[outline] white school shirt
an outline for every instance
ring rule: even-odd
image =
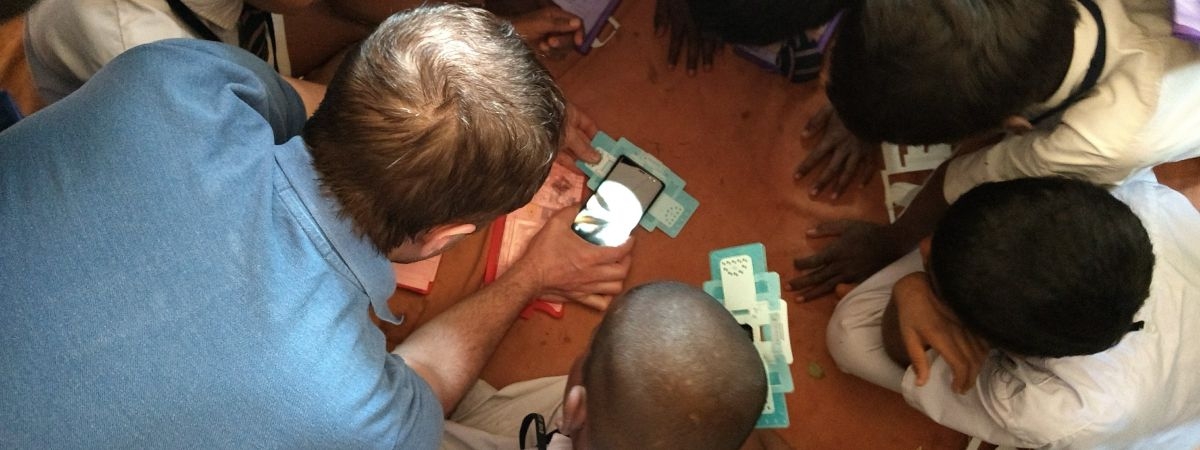
[[[984,364],[975,387],[962,396],[951,391],[952,373],[945,361],[934,355],[927,385],[917,388],[915,372],[909,367],[903,378],[902,392],[908,402],[939,423],[995,444],[1026,448],[1191,450],[1200,447],[1200,238],[1200,214],[1183,195],[1151,180],[1130,181],[1114,191],[1114,195],[1129,205],[1141,219],[1151,239],[1156,258],[1149,297],[1134,319],[1144,321],[1144,329],[1128,333],[1116,346],[1098,354],[1061,358],[1015,358],[994,351]]]
[[[55,102],[74,91],[115,56],[135,46],[169,38],[201,38],[173,13],[165,0],[42,0],[29,11],[26,18],[24,41],[26,56],[39,94],[47,104]],[[235,46],[239,45],[237,24],[244,5],[243,0],[182,0],[222,42]],[[276,39],[283,34],[277,26]]]
[[[518,448],[518,436],[522,420],[527,414],[536,412],[544,416],[547,432],[559,428],[562,420],[562,406],[567,379],[566,375],[533,379],[514,383],[497,390],[484,380],[478,380],[464,396],[450,418],[446,420],[440,450],[502,450]],[[565,444],[570,448],[570,439],[555,433],[549,448],[553,449]]]
[[[1009,135],[993,146],[951,160],[947,169],[943,191],[946,200],[951,203],[971,188],[985,182],[1037,176],[1064,175],[1106,185],[1116,185],[1138,173],[1159,164],[1200,156],[1200,47],[1171,36],[1169,1],[1162,0],[1095,0],[1102,13],[1106,31],[1106,62],[1100,78],[1092,92],[1064,111],[1059,122],[1050,117],[1042,127],[1022,135]],[[1064,82],[1050,99],[1026,112],[1032,117],[1065,101],[1082,82],[1097,44],[1098,28],[1091,14],[1079,4],[1080,21],[1076,27],[1074,53]]]

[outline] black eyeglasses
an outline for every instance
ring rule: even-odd
[[[531,413],[525,416],[520,427],[519,442],[520,449],[529,449],[546,450],[550,442],[553,435],[560,432],[556,429],[547,433],[544,417],[537,413]],[[531,430],[530,424],[534,425]],[[528,441],[530,446],[525,445]]]

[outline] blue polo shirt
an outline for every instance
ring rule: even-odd
[[[236,48],[197,40],[170,40],[134,48],[112,61],[78,92],[0,133],[0,442],[0,448],[180,448],[184,447],[383,448],[435,448],[441,437],[442,410],[430,387],[397,357],[386,352],[384,335],[369,321],[368,306],[385,317],[394,282],[388,260],[339,216],[334,201],[322,193],[306,147],[298,136],[305,114],[297,94],[262,61]]]

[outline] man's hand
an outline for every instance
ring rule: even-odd
[[[695,74],[698,62],[702,61],[705,72],[711,70],[714,54],[720,46],[720,39],[711,33],[701,32],[692,16],[686,0],[656,0],[654,23],[656,35],[660,36],[669,33],[669,41],[667,62],[669,67],[673,69],[677,64],[681,50],[686,43],[687,50],[686,63],[687,71],[690,76]]]
[[[531,242],[526,252],[505,275],[529,279],[539,297],[577,302],[601,310],[606,308],[612,296],[622,292],[631,261],[632,239],[619,247],[603,247],[592,244],[582,239],[572,231],[571,224],[578,208],[566,207],[553,216]]]
[[[839,283],[858,283],[901,256],[905,251],[890,234],[890,227],[873,223],[853,220],[840,220],[821,224],[806,233],[809,238],[837,237],[835,241],[814,255],[794,260],[794,268],[807,273],[789,281],[790,290],[799,291],[799,301],[810,300],[832,292]]]
[[[953,390],[962,395],[973,387],[983,363],[989,351],[988,345],[980,338],[966,329],[952,312],[933,293],[927,274],[923,272],[916,272],[899,279],[893,288],[893,301],[896,307],[899,329],[906,351],[917,377],[916,386],[923,386],[928,380],[930,370],[925,351],[928,346],[934,348],[950,367],[953,374]]]
[[[560,59],[575,46],[581,45],[584,39],[582,22],[580,18],[555,6],[549,5],[517,16],[511,19],[513,26],[529,47],[539,53],[553,59]]]
[[[564,131],[557,157],[559,163],[566,167],[575,168],[573,163],[575,159],[591,163],[599,162],[601,158],[600,152],[591,145],[591,141],[598,131],[598,128],[592,119],[571,103],[567,101]]]
[[[825,167],[813,184],[809,192],[809,196],[816,197],[828,186],[832,191],[832,198],[835,199],[845,192],[852,180],[859,179],[862,185],[866,185],[878,172],[882,162],[880,143],[861,140],[847,130],[831,105],[827,105],[809,120],[802,134],[806,138],[820,134],[821,140],[799,165],[794,176],[798,179],[805,177],[818,165],[827,160]]]

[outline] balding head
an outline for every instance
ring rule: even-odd
[[[596,331],[584,369],[584,385],[587,389],[587,432],[589,449],[641,448],[737,449],[748,436],[761,412],[767,393],[765,371],[757,352],[746,333],[717,301],[695,287],[673,282],[657,282],[635,288],[613,302],[605,318]]]

